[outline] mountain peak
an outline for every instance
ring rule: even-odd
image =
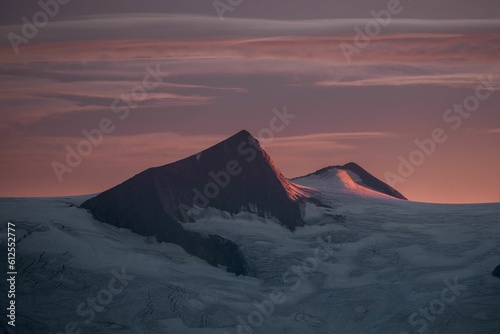
[[[338,173],[339,171],[352,173],[351,175],[355,176],[352,181],[359,185],[372,190],[399,199],[406,200],[408,199],[395,189],[377,178],[371,174],[355,162],[350,162],[343,165],[338,165],[326,167],[319,170],[315,172],[302,177],[295,178],[292,180],[304,179],[309,177],[316,176],[323,177],[332,173]],[[347,177],[352,178],[345,174],[343,175]]]
[[[176,175],[176,184],[181,185],[182,191],[176,192],[184,195],[176,199],[179,208],[169,208],[169,214],[186,221],[186,214],[190,214],[191,208],[205,208],[209,206],[235,214],[241,211],[252,212],[264,217],[275,217],[284,225],[292,229],[303,224],[299,207],[298,201],[308,196],[300,187],[288,181],[259,143],[248,131],[243,130],[194,156],[166,166],[156,168],[158,180],[170,179],[171,175]],[[161,181],[166,185],[172,181]]]
[[[246,138],[250,137],[254,138],[250,132],[244,129],[240,131],[232,136],[228,138],[228,140],[232,138]]]
[[[388,195],[400,199],[407,200],[407,198],[391,186],[380,180],[371,174],[363,168],[354,162],[350,162],[342,166],[335,166],[336,168],[351,171],[360,177],[359,183],[364,186],[371,189]]]
[[[304,225],[302,208],[302,202],[308,195],[303,188],[288,181],[282,174],[254,137],[248,131],[243,130],[223,141],[197,154],[179,161],[162,166],[149,169],[83,203],[82,207],[89,210],[97,220],[123,228],[127,228],[141,235],[156,236],[158,240],[178,244],[190,253],[206,260],[215,265],[220,264],[226,266],[228,270],[237,273],[247,273],[245,261],[241,256],[236,245],[217,236],[204,237],[194,232],[184,229],[182,222],[189,222],[203,217],[204,210],[209,207],[233,214],[245,211],[267,218],[273,218],[291,230]]]
[[[222,145],[226,143],[230,143],[237,144],[242,142],[249,141],[258,142],[258,141],[251,133],[246,130],[242,130],[222,141],[212,146],[212,147],[215,146]],[[210,147],[206,149],[207,150],[211,149],[210,148]]]
[[[341,168],[348,169],[362,169],[364,170],[361,166],[354,162],[349,162],[347,163],[342,166],[340,166]]]
[[[205,156],[208,154],[215,155],[219,155],[213,158],[220,160],[226,160],[234,158],[238,155],[242,155],[245,154],[245,150],[247,145],[251,145],[255,147],[256,150],[261,151],[262,149],[259,144],[257,139],[251,135],[248,131],[242,130],[235,134],[222,141],[221,141],[191,157],[187,158],[188,159],[196,156],[199,161],[200,156]],[[234,155],[234,157],[230,157],[230,155]]]
[[[304,225],[304,202],[314,200],[311,189],[294,183],[286,179],[256,139],[247,130],[243,130],[197,154],[163,166],[151,168],[108,190],[84,202],[81,207],[89,210],[97,220],[116,226],[129,229],[141,235],[156,236],[158,240],[178,244],[188,252],[205,260],[214,265],[225,265],[231,272],[247,274],[246,263],[236,244],[216,236],[205,236],[185,229],[183,223],[204,219],[207,208],[214,208],[233,215],[242,212],[249,212],[264,218],[271,218],[293,231],[297,227]],[[404,198],[396,191],[381,181],[375,178],[354,162],[334,168],[350,171],[358,175],[362,184],[395,197]]]
[[[126,197],[127,189],[135,189],[141,192],[147,191],[151,202],[157,202],[163,213],[175,221],[193,221],[193,212],[210,207],[234,214],[244,211],[255,213],[263,217],[273,217],[279,220],[281,224],[291,229],[304,225],[299,202],[309,195],[299,186],[295,185],[286,179],[257,141],[248,131],[243,130],[197,154],[176,162],[162,166],[151,168],[138,175],[84,203],[85,206],[94,208],[107,205],[114,198],[121,198],[120,208],[107,208],[108,211],[122,210],[136,204],[136,193],[132,192]]]

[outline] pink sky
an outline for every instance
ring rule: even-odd
[[[339,47],[343,43],[353,43],[354,27],[364,25],[370,18],[278,18],[233,16],[221,22],[215,14],[137,14],[109,13],[102,15],[65,16],[52,22],[15,55],[7,39],[0,42],[0,158],[0,196],[56,196],[95,193],[112,187],[146,168],[166,164],[196,153],[244,128],[258,137],[261,130],[270,127],[274,108],[297,115],[265,148],[287,177],[307,174],[323,167],[354,161],[385,182],[386,172],[398,172],[399,155],[407,159],[416,148],[414,141],[429,138],[435,128],[442,128],[447,137],[414,173],[394,186],[411,200],[446,203],[500,202],[500,153],[498,149],[500,137],[500,65],[500,19],[478,16],[466,21],[465,14],[444,20],[400,16],[348,62]],[[75,148],[84,138],[82,131],[96,128],[104,117],[110,119],[115,127],[81,164],[59,181],[52,167],[54,161],[64,163],[67,145]],[[122,121],[112,109],[112,104],[142,84],[149,68],[158,68],[163,74],[160,84],[145,95]],[[455,104],[460,104],[478,92],[490,93],[456,129],[442,117]],[[0,25],[1,36],[20,28],[14,21]],[[490,86],[477,88],[483,77],[492,79]],[[378,7],[367,4],[367,13]]]

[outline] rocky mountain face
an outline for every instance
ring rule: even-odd
[[[291,230],[303,225],[301,207],[309,195],[300,187],[287,180],[255,139],[247,131],[242,131],[228,139],[200,153],[174,163],[149,169],[83,203],[81,207],[90,211],[97,220],[147,236],[154,236],[160,241],[178,244],[188,252],[203,259],[212,264],[225,266],[228,271],[240,274],[248,274],[246,262],[235,243],[214,235],[206,236],[184,229],[182,223],[192,222],[203,209],[210,207],[234,214],[244,211],[251,212],[263,217],[274,219]]]

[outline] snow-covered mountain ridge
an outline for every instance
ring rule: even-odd
[[[68,324],[76,324],[82,333],[166,333],[183,334],[286,333],[290,334],[433,333],[498,333],[500,328],[500,279],[491,274],[500,262],[500,203],[465,205],[442,205],[407,201],[361,172],[352,164],[331,167],[288,181],[270,159],[245,132],[236,138],[177,163],[151,169],[98,196],[51,198],[0,198],[0,220],[16,224],[18,276],[16,301],[19,305],[17,333],[61,333]],[[221,170],[232,176],[209,205],[193,204],[193,186],[203,193],[206,183],[215,182],[209,172],[220,175]],[[103,298],[117,272],[134,277],[111,300]],[[6,223],[0,230],[1,257],[6,258]],[[179,207],[182,203],[192,211],[185,220]],[[241,171],[233,164],[228,167],[229,161],[237,161]],[[5,285],[6,277],[3,271],[0,282]],[[247,154],[237,152],[240,145]],[[0,331],[7,328],[2,320]],[[285,217],[295,218],[291,224]]]

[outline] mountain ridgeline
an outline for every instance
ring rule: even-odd
[[[254,137],[246,131],[241,131],[233,136],[197,154],[171,164],[149,169],[114,187],[84,202],[81,207],[90,211],[96,220],[115,226],[128,229],[143,236],[154,236],[158,241],[177,244],[189,253],[202,259],[215,266],[224,266],[227,271],[240,275],[250,275],[252,271],[236,243],[216,235],[205,235],[186,229],[185,225],[204,217],[207,208],[213,208],[235,215],[241,212],[249,212],[264,218],[271,219],[292,231],[305,224],[304,215],[306,203],[316,204],[320,202],[314,196],[314,190],[296,184],[286,179]],[[406,199],[399,192],[372,176],[358,165],[352,163],[335,168],[348,170],[358,175],[358,183],[364,186],[400,199]]]
[[[360,179],[355,182],[365,187],[401,200],[407,200],[407,198],[398,191],[389,185],[375,177],[368,172],[360,166],[354,162],[350,162],[344,165],[332,166],[323,168],[311,174],[304,176],[305,177],[312,175],[319,175],[332,169],[342,170],[354,173]]]
[[[234,214],[244,211],[254,213],[262,217],[272,218],[291,230],[304,225],[301,207],[308,196],[300,188],[288,181],[276,167],[269,156],[260,146],[257,140],[244,130],[228,139],[200,153],[174,163],[149,169],[83,203],[81,207],[90,211],[97,220],[115,226],[128,229],[143,236],[155,236],[159,242],[175,243],[183,248],[189,253],[207,261],[211,264],[225,266],[228,271],[238,274],[246,275],[250,272],[237,245],[230,241],[214,235],[204,236],[198,233],[184,229],[182,223],[192,222],[197,217],[195,212],[210,207]]]

